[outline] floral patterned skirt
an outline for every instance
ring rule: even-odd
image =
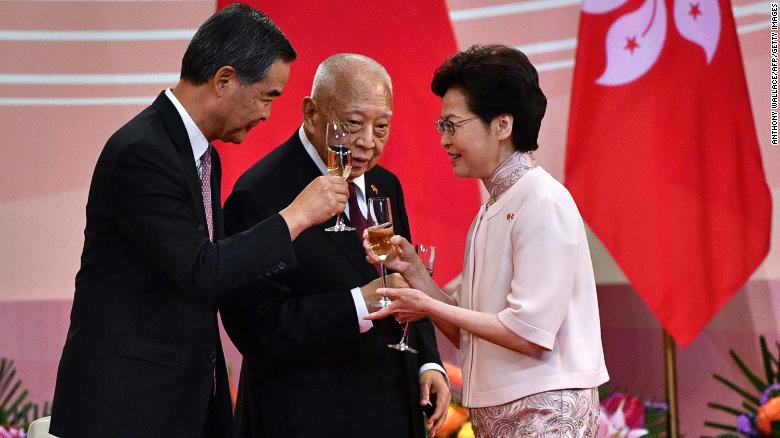
[[[502,405],[470,409],[471,419],[476,438],[577,438],[594,437],[598,429],[599,401],[597,387],[586,389],[572,389],[554,390],[531,395]]]

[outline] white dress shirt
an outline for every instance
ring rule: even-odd
[[[180,116],[183,122],[190,141],[196,166],[200,174],[200,162],[203,155],[208,149],[209,143],[205,136],[192,119],[185,109],[174,95],[171,89],[166,89],[165,94],[173,104]]]

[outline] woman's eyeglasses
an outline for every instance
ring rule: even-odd
[[[475,116],[455,122],[445,119],[440,118],[435,121],[436,128],[440,135],[444,135],[445,134],[454,135],[455,129],[473,120],[479,118],[479,116]]]

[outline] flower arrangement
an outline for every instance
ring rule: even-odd
[[[599,428],[595,438],[637,438],[642,437],[655,438],[666,436],[666,421],[668,410],[667,404],[663,403],[642,400],[637,396],[618,391],[607,396],[601,395],[599,423]],[[606,389],[603,385],[600,392],[606,393]]]
[[[436,436],[447,438],[474,438],[474,433],[472,428],[468,409],[462,406],[460,401],[462,392],[462,373],[461,368],[449,363],[444,362],[443,366],[448,376],[450,382],[452,393],[452,400],[448,408],[447,415],[445,422],[438,432]]]
[[[748,390],[717,373],[713,375],[715,379],[741,396],[742,400],[739,408],[713,402],[707,403],[710,408],[727,413],[735,417],[735,424],[727,424],[705,420],[705,426],[726,432],[717,436],[725,438],[736,437],[780,437],[780,343],[776,342],[777,355],[771,352],[764,336],[760,336],[759,341],[763,366],[763,372],[753,372],[733,349],[729,350],[730,355],[750,385]]]
[[[50,415],[50,409],[48,401],[44,405],[42,411],[37,403],[26,401],[28,390],[20,390],[22,383],[16,376],[16,368],[12,360],[1,358],[0,363],[0,438],[25,438],[29,423],[40,416]]]
[[[11,427],[8,429],[0,425],[0,438],[26,438],[26,433],[23,429],[19,428],[19,429]]]

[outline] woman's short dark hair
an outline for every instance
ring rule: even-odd
[[[214,14],[200,26],[190,43],[182,59],[181,78],[197,85],[207,82],[222,66],[233,66],[242,85],[248,85],[264,80],[270,67],[279,59],[285,62],[292,62],[298,55],[282,31],[264,13],[240,3],[231,5]]]
[[[452,56],[436,70],[431,85],[432,92],[442,98],[450,88],[460,88],[467,96],[469,109],[485,123],[490,123],[496,116],[507,113],[513,115],[513,125],[512,140],[515,148],[521,151],[532,151],[538,148],[537,139],[542,119],[546,109],[547,100],[538,83],[538,73],[525,54],[516,49],[501,45],[475,45]]]

